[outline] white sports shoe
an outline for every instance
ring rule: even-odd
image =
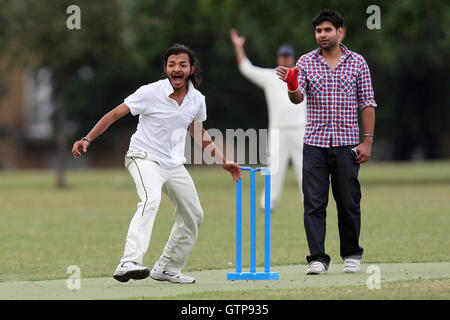
[[[161,267],[156,262],[153,268],[150,273],[150,277],[155,280],[162,281],[166,281],[174,283],[181,283],[186,284],[191,283],[195,283],[195,278],[188,276],[184,275],[181,273],[176,273],[165,270]]]
[[[323,275],[327,274],[327,268],[322,262],[318,261],[311,261],[313,262],[309,263],[307,270],[307,275]]]
[[[113,275],[113,278],[121,282],[126,282],[132,279],[136,280],[148,278],[150,271],[148,268],[141,265],[135,262],[127,261],[128,262],[119,263]]]
[[[345,258],[344,259],[344,263],[343,272],[346,273],[359,273],[360,271],[360,265],[361,259],[359,258],[351,257],[347,257]]]

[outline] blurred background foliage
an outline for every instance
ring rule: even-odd
[[[184,1],[180,0],[110,0],[100,1],[0,0],[0,31],[1,55],[7,57],[9,64],[36,68],[44,66],[52,68],[58,112],[63,112],[59,131],[70,141],[86,134],[102,115],[122,102],[124,98],[142,85],[160,79],[162,72],[162,54],[169,45],[176,42],[185,44],[196,51],[201,61],[203,82],[200,89],[207,96],[208,116],[206,128],[267,128],[267,114],[265,100],[261,90],[242,77],[237,69],[233,48],[229,40],[229,30],[234,27],[247,38],[245,49],[250,60],[257,66],[275,68],[277,47],[286,43],[295,47],[298,57],[316,48],[311,20],[320,9],[329,8],[339,11],[344,17],[347,31],[344,43],[348,48],[363,55],[370,66],[377,101],[376,144],[384,145],[385,159],[408,160],[418,156],[429,159],[450,157],[449,101],[450,6],[448,1],[403,0],[391,1],[335,1],[329,0],[301,1],[287,0],[283,1],[201,0]],[[66,8],[74,3],[81,8],[81,30],[68,30],[66,26]],[[381,29],[368,30],[366,22],[370,14],[366,13],[367,6],[376,4],[381,8]],[[136,118],[127,117],[114,125],[124,129],[136,126]],[[64,128],[64,121],[76,122],[75,130],[70,132]],[[7,90],[4,81],[0,81],[0,92]],[[109,140],[107,134],[100,139]]]

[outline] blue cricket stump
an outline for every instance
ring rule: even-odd
[[[249,272],[242,272],[242,178],[236,184],[236,272],[227,274],[227,280],[279,280],[279,272],[270,272],[270,219],[271,215],[270,204],[270,168],[264,167],[257,168],[245,167],[241,167],[241,171],[250,171],[250,268]],[[265,177],[265,224],[265,237],[264,272],[256,272],[256,171],[264,171]]]

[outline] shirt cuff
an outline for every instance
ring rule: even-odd
[[[360,105],[359,108],[360,106],[360,110],[362,110],[367,107],[372,107],[376,108],[377,107],[377,103],[376,105],[375,101],[369,101],[365,103]]]

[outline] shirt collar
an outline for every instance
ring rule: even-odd
[[[346,46],[341,43],[340,42],[341,51],[342,49],[343,57],[341,58],[347,58],[351,53],[350,49],[349,51],[348,48]]]
[[[167,78],[163,80],[163,89],[166,96],[169,97],[174,91],[169,79]],[[185,97],[190,99],[192,95],[194,90],[193,91],[194,87],[193,84],[191,80],[188,80],[188,88],[187,93]]]
[[[344,59],[351,54],[351,52],[346,46],[341,43],[339,43],[339,45],[342,51],[342,55],[341,59]],[[314,54],[317,56],[322,56],[321,53],[321,49],[320,47],[316,49]]]

